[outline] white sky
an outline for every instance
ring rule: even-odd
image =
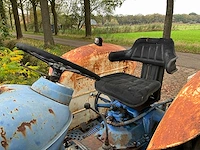
[[[167,0],[125,0],[125,1],[120,8],[116,8],[115,14],[132,15],[142,14],[144,15],[157,13],[161,14],[165,14],[166,12],[166,6]],[[200,15],[200,0],[174,0],[174,14],[188,14],[192,12],[196,13]]]

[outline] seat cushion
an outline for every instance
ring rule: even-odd
[[[159,81],[151,80],[144,79],[133,76],[128,74],[122,73],[117,73],[113,74],[101,77],[100,80],[95,82],[95,86],[96,90],[113,98],[130,107],[135,108],[133,107],[138,107],[145,103],[148,99],[150,95],[157,91],[161,86],[160,82]]]

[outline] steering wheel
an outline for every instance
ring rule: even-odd
[[[52,54],[38,48],[25,44],[21,43],[17,43],[16,46],[17,48],[26,52],[45,62],[51,67],[56,70],[60,72],[60,74],[65,71],[69,71],[85,76],[95,80],[100,80],[100,77],[96,74],[88,70],[87,69],[80,66],[67,60]]]

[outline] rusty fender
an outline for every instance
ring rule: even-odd
[[[188,82],[181,90],[167,111],[156,130],[149,144],[147,149],[150,150],[157,150],[164,149],[180,145],[196,137],[200,134],[200,71],[198,71]]]

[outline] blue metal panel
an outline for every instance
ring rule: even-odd
[[[1,142],[0,149],[15,149],[13,150],[24,149],[28,150],[31,149],[48,149],[46,148],[54,149],[58,149],[64,138],[72,119],[72,116],[69,110],[69,107],[39,94],[32,90],[30,86],[22,85],[4,85],[0,87],[0,134],[0,140]],[[53,84],[49,80],[46,84],[48,88],[48,83]],[[68,91],[72,93],[71,89],[67,89]],[[68,102],[71,100],[67,98]],[[59,144],[55,143],[58,142]]]
[[[164,115],[164,111],[163,111],[160,109],[156,108],[154,109],[143,117],[143,121],[144,129],[146,134],[150,134],[152,136],[155,126],[155,124],[158,124]]]
[[[58,83],[54,83],[49,81],[50,80],[45,79],[42,77],[34,83],[31,87],[31,89],[32,89],[37,92],[51,99],[60,103],[65,104],[69,106],[69,104],[71,100],[73,92],[73,91],[74,90],[69,87],[64,86]]]

